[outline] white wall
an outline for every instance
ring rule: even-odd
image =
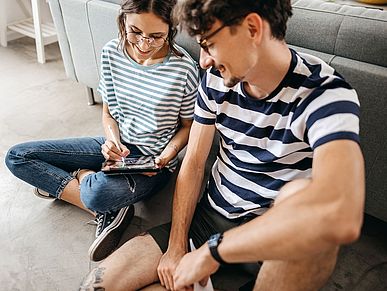
[[[23,18],[27,18],[31,17],[31,1],[29,0],[0,0],[0,3],[5,3],[6,7],[6,12],[8,23],[23,19]],[[52,22],[51,19],[48,3],[47,4],[45,0],[40,0],[42,16],[43,22]]]

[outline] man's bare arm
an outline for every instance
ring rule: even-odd
[[[187,251],[187,237],[189,228],[198,199],[202,183],[206,161],[211,148],[215,130],[214,125],[203,125],[193,121],[191,129],[186,153],[177,179],[174,196],[172,215],[172,223],[168,249],[161,259],[157,270],[159,275],[160,283],[168,289],[173,289],[173,274],[176,267],[181,258]]]
[[[215,126],[203,125],[195,123],[192,127],[186,154],[184,159],[177,179],[174,197],[172,217],[172,226],[169,244],[169,247],[186,248],[188,231],[199,196],[204,174],[205,165],[213,140],[215,130]]]
[[[311,180],[293,193],[274,205],[268,212],[244,225],[237,227],[225,232],[222,242],[218,247],[218,251],[223,260],[230,263],[243,262],[252,262],[270,260],[279,260],[283,261],[300,260],[310,257],[314,254],[322,253],[339,245],[351,242],[359,236],[362,222],[365,191],[364,163],[360,148],[355,142],[343,140],[331,142],[318,148],[315,153]],[[207,243],[198,249],[184,256],[175,272],[175,287],[180,288],[207,278],[218,269],[219,263],[212,258]]]
[[[359,145],[352,141],[344,140],[330,142],[317,148],[314,157],[311,182],[308,186],[275,206],[262,216],[242,226],[226,232],[222,243],[219,247],[219,252],[224,260],[228,262],[240,262],[264,260],[284,260],[301,259],[334,246],[351,242],[358,238],[361,229],[365,194],[364,162]]]

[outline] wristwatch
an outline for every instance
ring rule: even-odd
[[[218,252],[218,247],[219,245],[222,241],[223,237],[223,233],[218,233],[213,235],[209,237],[208,243],[209,249],[212,256],[216,261],[222,265],[226,265],[227,264],[220,256]]]

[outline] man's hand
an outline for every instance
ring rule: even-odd
[[[186,254],[180,261],[178,265],[174,274],[174,284],[175,290],[185,289],[190,287],[193,283],[198,282],[204,287],[207,283],[208,279],[210,275],[216,272],[219,267],[219,263],[214,260],[211,255],[207,244],[203,244],[199,249],[192,252]]]
[[[174,287],[173,282],[173,278],[176,267],[183,256],[184,256],[185,252],[183,251],[170,250],[168,249],[166,253],[161,257],[157,270],[159,278],[161,285],[165,287],[168,290],[176,290]]]

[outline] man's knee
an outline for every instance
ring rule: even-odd
[[[105,272],[105,268],[103,267],[98,267],[94,269],[86,276],[86,277],[81,284],[79,291],[99,290],[105,290],[103,283],[103,277]]]
[[[109,256],[96,268],[89,273],[82,283],[80,290],[138,290],[148,285],[158,281],[157,268],[159,262],[162,255],[161,251],[154,239],[149,234],[144,234],[133,238],[129,240]]]
[[[254,289],[255,290],[265,291],[267,290],[274,291],[278,290],[285,291],[297,291],[318,290],[324,286],[334,270],[336,263],[339,247],[332,247],[332,248],[307,259],[287,261],[265,261],[260,269]]]
[[[311,183],[311,179],[298,179],[287,183],[281,188],[277,198],[276,199],[274,205],[275,205],[279,203],[289,197],[295,194],[299,191],[305,188]]]

